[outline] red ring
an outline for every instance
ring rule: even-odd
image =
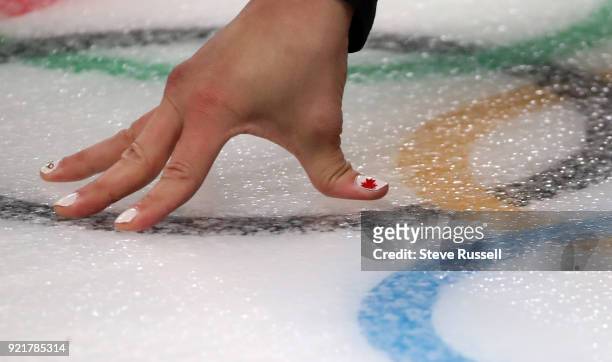
[[[58,1],[56,0],[0,0],[0,17],[18,17],[48,6]]]

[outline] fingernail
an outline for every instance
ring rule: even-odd
[[[124,211],[124,212],[119,215],[115,221],[115,223],[119,224],[122,223],[128,223],[132,221],[138,213],[138,210],[135,208],[131,208]]]
[[[54,205],[55,206],[67,207],[72,205],[76,201],[78,197],[78,193],[75,192],[68,195],[64,197],[57,201]]]
[[[45,166],[41,167],[40,172],[44,174],[48,174],[52,172],[57,168],[60,161],[60,160],[56,161],[52,161],[48,162]]]
[[[387,186],[387,183],[382,180],[370,176],[358,175],[355,179],[355,183],[362,188],[367,190],[370,191],[377,191]]]

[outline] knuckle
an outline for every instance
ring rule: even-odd
[[[190,100],[194,103],[209,106],[213,106],[218,105],[222,103],[222,99],[221,92],[214,87],[209,85],[205,85],[194,90],[190,96]]]
[[[336,182],[343,176],[350,171],[352,167],[349,162],[343,159],[338,160],[332,163],[333,167],[328,167],[322,170],[322,174],[316,180],[314,183],[315,188],[319,191],[325,195],[330,196],[334,193]]]
[[[235,97],[228,91],[226,86],[213,79],[214,77],[200,70],[199,71],[197,83],[189,80],[193,78],[193,72],[190,65],[183,63],[175,68],[170,74],[166,86],[164,97],[172,104],[179,114],[183,116],[187,113],[200,116],[205,120],[205,116],[214,115],[227,114],[227,110],[233,117],[240,114],[232,107],[236,104]],[[190,82],[187,86],[186,82]]]
[[[123,152],[121,156],[121,160],[130,164],[138,167],[144,169],[152,169],[152,162],[148,158],[144,149],[140,143],[136,140],[129,145],[127,149]]]
[[[120,130],[121,131],[117,132],[116,137],[120,139],[123,143],[128,145],[133,143],[135,139],[135,132],[133,128],[133,125],[129,128]]]
[[[192,165],[186,162],[181,161],[177,160],[170,160],[165,167],[161,177],[162,179],[178,181],[187,182],[193,182],[196,178],[196,174],[194,169]]]
[[[192,91],[187,98],[187,105],[190,110],[202,114],[209,114],[230,109],[231,102],[222,90],[217,87],[209,85],[205,85],[197,88]]]
[[[190,67],[187,62],[183,62],[175,67],[173,69],[169,74],[167,78],[166,85],[166,90],[171,91],[179,86],[184,83],[188,76]]]

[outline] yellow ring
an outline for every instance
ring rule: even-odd
[[[545,89],[530,85],[477,101],[462,109],[443,114],[427,122],[411,134],[400,151],[398,165],[408,171],[403,183],[416,191],[418,196],[446,210],[501,211],[517,210],[494,197],[488,190],[474,179],[469,159],[473,144],[479,138],[489,133],[500,124],[516,118],[526,111],[533,112],[562,101],[561,97]]]

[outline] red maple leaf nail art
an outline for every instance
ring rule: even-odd
[[[374,189],[377,187],[376,180],[373,178],[366,178],[365,181],[362,182],[361,185],[364,188],[370,189]]]

